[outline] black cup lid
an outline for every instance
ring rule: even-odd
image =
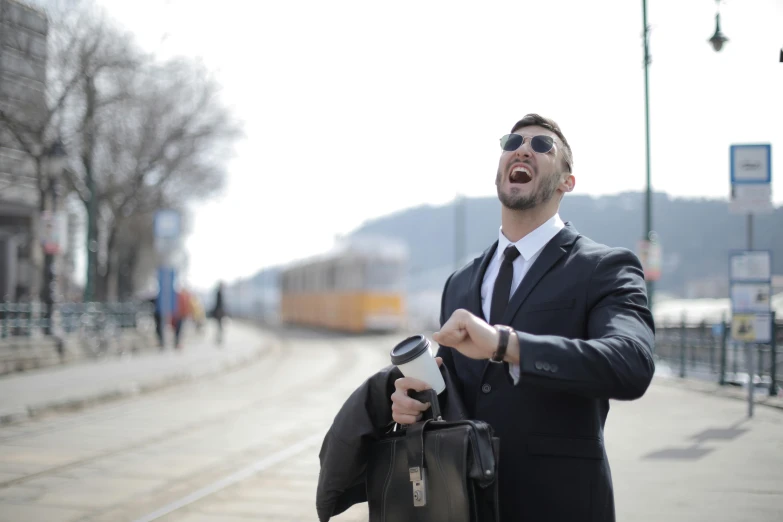
[[[414,335],[404,340],[395,346],[391,351],[391,360],[393,365],[400,365],[412,361],[424,352],[429,349],[430,344],[426,337],[419,335]]]

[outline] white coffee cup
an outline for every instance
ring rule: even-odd
[[[431,351],[429,339],[421,335],[414,335],[402,341],[391,350],[391,362],[398,367],[405,377],[415,378],[428,384],[438,395],[445,390],[445,382],[435,359]]]

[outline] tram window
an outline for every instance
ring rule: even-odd
[[[329,263],[329,264],[325,266],[325,283],[324,281],[326,291],[334,291],[336,284],[336,275],[337,267],[333,263]]]
[[[325,280],[324,269],[323,265],[316,265],[313,270],[314,282],[314,286],[313,291],[318,292],[323,292],[325,285]]]
[[[336,266],[335,289],[340,291],[348,289],[349,279],[351,270],[350,269],[350,265],[343,261],[342,261]]]
[[[372,290],[395,291],[402,290],[404,277],[403,264],[396,262],[378,260],[369,264],[367,275],[367,288]]]
[[[346,260],[340,265],[338,275],[338,285],[340,290],[349,291],[361,290],[363,286],[364,268],[362,260],[354,259],[349,260]]]
[[[303,290],[308,293],[313,291],[315,286],[315,280],[314,267],[310,266],[305,269],[304,276],[305,274],[304,280],[305,282]]]

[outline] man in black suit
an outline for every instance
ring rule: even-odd
[[[438,360],[456,376],[469,417],[489,422],[500,439],[499,481],[502,522],[609,522],[615,520],[612,480],[604,445],[604,427],[611,399],[632,400],[643,396],[653,377],[654,322],[648,306],[643,270],[638,259],[630,250],[600,245],[579,234],[571,224],[561,222],[558,212],[561,199],[575,187],[571,149],[556,122],[530,113],[512,127],[511,133],[501,139],[502,152],[496,179],[497,193],[502,206],[500,236],[482,255],[450,276],[444,287],[441,308],[441,330],[432,337],[439,343]],[[393,420],[402,424],[414,423],[429,406],[407,397],[407,390],[428,388],[424,383],[401,377],[392,398]]]

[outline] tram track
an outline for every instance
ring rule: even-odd
[[[301,430],[292,430],[294,436],[285,438],[290,441],[271,453],[258,453],[249,465],[229,466],[220,474],[211,473],[211,480],[206,481],[177,496],[155,502],[148,502],[152,509],[141,513],[137,510],[118,511],[119,506],[115,506],[111,509],[104,511],[103,515],[109,513],[116,518],[122,513],[122,519],[137,522],[153,522],[189,509],[192,505],[201,501],[206,501],[215,494],[240,485],[245,481],[276,466],[280,465],[308,450],[316,448],[324,435],[320,433],[308,435],[301,433]],[[354,348],[347,354],[350,362],[339,370],[344,374],[349,374],[358,361],[355,352],[362,348]],[[109,520],[98,515],[85,518],[78,522],[95,522]],[[312,383],[311,389],[315,390],[324,382]],[[333,375],[330,370],[327,380]],[[247,458],[251,456],[253,452],[248,452]],[[340,365],[338,360],[334,366]]]
[[[263,397],[234,409],[222,412],[207,418],[201,418],[171,430],[148,437],[129,445],[103,452],[9,480],[0,482],[0,489],[23,484],[40,477],[60,473],[78,467],[95,463],[108,458],[135,451],[176,437],[186,433],[191,433],[218,424],[224,424],[238,416],[246,415],[256,409],[263,409],[271,403],[284,399],[283,404],[294,402],[298,399],[291,394],[296,385],[268,389]],[[343,372],[350,369],[355,358],[343,354],[343,350],[337,350],[338,357],[331,365],[320,372],[320,376],[310,385],[317,387],[325,383],[339,370]],[[277,350],[279,357],[269,362],[274,363],[276,368],[280,368],[285,362],[296,357],[295,350],[291,349],[291,340],[281,339]],[[2,443],[7,444],[36,434],[55,432],[63,426],[53,426],[39,432],[25,433],[3,438]],[[251,374],[233,385],[240,387],[258,379],[258,375],[252,376],[252,367],[247,369]],[[179,389],[175,393],[186,394],[189,390]],[[112,409],[120,410],[124,405],[113,405]],[[113,414],[118,416],[123,415],[120,411]]]
[[[30,491],[65,480],[77,485],[85,477],[108,476],[152,484],[131,495],[117,495],[117,501],[85,503],[76,507],[85,511],[78,521],[155,520],[224,490],[316,446],[323,436],[321,432],[329,415],[336,412],[334,397],[348,393],[360,376],[384,361],[378,346],[388,343],[385,336],[343,336],[296,332],[295,335],[280,335],[267,355],[244,368],[201,382],[195,382],[125,401],[119,401],[78,412],[57,414],[0,432],[0,443],[8,451],[18,448],[32,448],[42,440],[56,440],[58,436],[71,436],[81,431],[105,438],[105,430],[114,425],[129,426],[127,416],[134,418],[148,405],[161,409],[189,407],[203,397],[208,401],[217,390],[221,394],[209,403],[206,416],[174,416],[188,421],[114,447],[18,476],[7,473],[0,485],[0,499],[4,491]],[[189,452],[197,451],[201,440],[205,440],[207,457],[182,465],[163,472],[147,468],[142,462],[149,457],[153,465],[157,455],[170,460],[187,462]],[[240,442],[230,451],[208,444],[212,436],[222,430],[238,430]],[[44,492],[40,502],[54,506],[71,505],[72,501],[63,502],[55,489],[54,497]],[[240,393],[249,398],[240,405],[224,408],[220,401]],[[260,436],[253,435],[252,419],[259,419]],[[305,365],[303,377],[295,378],[301,365]],[[276,417],[284,422],[269,424],[267,419]],[[336,384],[335,376],[352,376]],[[18,466],[15,472],[24,472],[26,466]],[[168,448],[183,447],[168,454]],[[144,436],[150,429],[138,430]],[[224,409],[215,412],[217,403]],[[231,435],[219,439],[231,441]]]

